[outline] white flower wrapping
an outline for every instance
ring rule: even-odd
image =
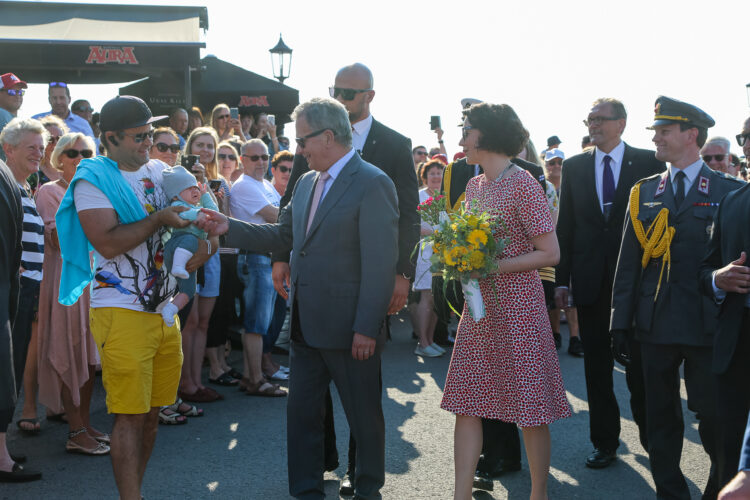
[[[477,322],[485,317],[485,307],[478,280],[476,279],[470,279],[466,280],[462,279],[461,283],[465,300],[474,321]]]

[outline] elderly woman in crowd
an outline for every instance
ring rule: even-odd
[[[44,223],[37,210],[27,179],[38,170],[50,134],[38,120],[14,118],[0,133],[0,143],[6,156],[6,162],[22,190],[22,203],[24,215],[23,224],[21,272],[19,299],[16,319],[13,325],[13,351],[16,387],[20,388],[22,379],[24,383],[25,401],[21,419],[17,423],[20,430],[28,434],[37,434],[40,430],[40,423],[36,416],[36,389],[37,357],[36,348],[37,314],[39,299],[39,289],[43,271],[44,243]],[[26,366],[27,351],[31,351],[33,345],[33,355],[28,356],[33,366]],[[25,378],[31,379],[27,385]]]
[[[43,158],[39,170],[30,176],[28,181],[34,194],[40,186],[50,181],[56,180],[60,178],[60,172],[52,165],[50,160],[51,154],[57,142],[62,135],[66,134],[70,131],[67,126],[60,118],[53,114],[41,118],[40,121],[50,135],[47,141]]]
[[[69,428],[66,450],[89,455],[104,455],[109,453],[109,436],[93,428],[90,423],[89,410],[95,376],[95,368],[99,361],[96,346],[89,328],[89,295],[88,288],[74,306],[62,306],[57,302],[62,264],[54,216],[81,159],[93,157],[96,145],[89,137],[81,133],[68,133],[60,138],[51,155],[51,163],[63,174],[60,179],[45,184],[38,189],[36,204],[44,223],[45,250],[38,317],[39,401],[47,407],[59,413],[64,410]]]
[[[239,155],[233,144],[227,141],[222,141],[219,145],[217,157],[218,158],[219,172],[221,175],[230,185],[236,181],[242,174],[239,161]]]
[[[213,109],[211,115],[211,126],[216,132],[220,141],[224,141],[236,139],[243,139],[241,124],[239,118],[231,118],[229,106],[226,104],[221,103],[216,105]]]
[[[265,378],[261,367],[263,352],[263,337],[267,336],[272,319],[276,294],[273,286],[271,274],[271,261],[269,255],[244,252],[238,258],[238,274],[244,285],[243,295],[245,307],[243,323],[244,376],[239,386],[249,395],[273,397],[286,397],[286,392],[277,385],[269,383]],[[233,184],[230,202],[232,216],[243,221],[262,224],[276,221],[281,197],[273,185],[264,178],[269,159],[268,150],[264,142],[259,139],[252,139],[243,145],[241,155],[244,175]]]
[[[149,154],[151,159],[157,159],[162,161],[171,167],[176,165],[180,149],[179,137],[175,131],[169,127],[160,127],[154,130],[153,143]]]
[[[416,355],[426,357],[438,357],[445,354],[445,350],[434,341],[434,334],[437,321],[437,316],[434,310],[432,291],[432,274],[430,270],[431,265],[430,258],[432,254],[432,248],[431,243],[420,247],[416,268],[413,287],[414,291],[419,293],[419,301],[416,311],[417,324],[416,328],[419,340],[419,344],[414,351]],[[422,203],[439,192],[443,175],[444,164],[439,159],[433,159],[423,163],[419,177],[425,187],[419,191],[419,201]],[[428,224],[422,221],[420,234],[424,237],[433,233],[433,228]]]

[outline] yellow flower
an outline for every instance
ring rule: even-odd
[[[451,229],[455,231],[458,229],[458,225],[456,223],[452,223],[454,224],[451,224]]]
[[[455,254],[453,249],[451,250],[445,249],[443,252],[443,257],[446,264],[450,266],[454,266],[455,264]]]
[[[483,222],[478,226],[482,229],[489,229],[490,226],[488,222]]]
[[[485,257],[483,253],[479,251],[473,251],[470,256],[470,262],[473,269],[479,269],[483,267],[484,263]]]
[[[467,241],[477,246],[481,243],[482,244],[486,244],[488,240],[487,233],[481,230],[476,229],[471,232],[467,238]]]
[[[469,215],[466,220],[468,225],[471,227],[475,228],[477,227],[479,223],[479,219],[477,216],[473,215]]]

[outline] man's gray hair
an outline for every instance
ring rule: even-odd
[[[604,104],[609,104],[612,108],[613,114],[614,114],[613,118],[618,119],[627,119],[627,113],[625,107],[623,103],[617,99],[613,98],[599,98],[593,102],[592,107],[598,106]]]
[[[704,147],[708,145],[713,144],[721,146],[724,150],[726,154],[730,154],[731,142],[726,137],[716,136],[709,139],[704,146]]]
[[[17,146],[23,138],[24,134],[28,132],[37,133],[41,135],[45,144],[47,143],[49,137],[49,133],[39,120],[31,118],[14,118],[5,126],[0,134],[0,144],[5,145]]]
[[[253,138],[244,143],[241,147],[240,155],[241,154],[245,154],[247,148],[248,148],[253,145],[259,145],[263,147],[266,151],[267,152],[268,151],[268,147],[267,146],[262,140],[257,138]]]
[[[352,143],[352,128],[346,108],[336,100],[329,98],[322,98],[318,97],[297,106],[293,112],[292,119],[296,121],[301,117],[305,119],[311,130],[311,133],[321,130],[328,129],[333,132],[335,141],[345,147],[351,147]]]

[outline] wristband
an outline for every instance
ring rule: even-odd
[[[207,251],[209,256],[211,256],[211,252],[212,248],[211,243],[208,239],[206,239],[207,247]]]
[[[445,141],[441,139],[441,140],[436,141],[440,144],[443,144],[444,142]]]

